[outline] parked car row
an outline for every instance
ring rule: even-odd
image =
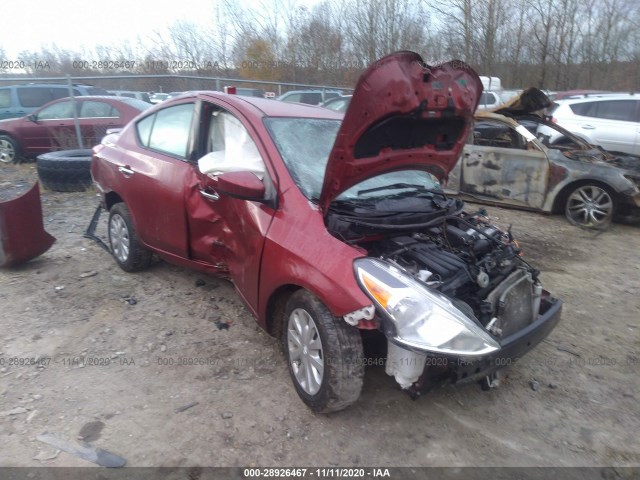
[[[21,157],[34,157],[42,153],[79,147],[75,127],[75,118],[77,118],[83,144],[88,147],[98,144],[108,129],[121,128],[140,113],[152,105],[139,99],[111,96],[80,96],[73,100],[67,97],[55,100],[33,111],[29,115],[19,118],[0,120],[0,162],[11,163]]]
[[[604,228],[614,218],[637,218],[640,201],[637,196],[639,160],[632,156],[640,154],[640,97],[631,94],[591,93],[573,95],[569,98],[552,103],[540,90],[531,89],[516,103],[524,101],[529,109],[513,111],[510,103],[493,109],[493,114],[477,114],[474,132],[447,185],[448,192],[466,196],[477,201],[565,214],[571,222],[584,227]],[[63,99],[52,102],[31,115],[14,121],[0,121],[0,162],[10,162],[21,156],[32,157],[45,152],[77,147],[71,103]],[[120,128],[151,104],[143,102],[118,108],[107,106],[108,97],[86,101],[79,96],[75,111],[80,121],[84,146],[96,145],[107,128]],[[337,112],[346,112],[353,97],[336,91],[309,90],[290,92],[279,98],[297,103],[314,102],[323,96],[328,97],[321,105]],[[261,97],[258,89],[236,89],[235,95]],[[47,86],[48,93],[69,90],[60,86]],[[172,99],[189,92],[170,92],[165,99]],[[533,113],[534,107],[538,110],[546,109],[547,118]],[[87,93],[87,86],[76,86],[79,93]],[[136,92],[112,91],[133,96]],[[489,92],[481,92],[480,101]]]
[[[69,86],[62,84],[28,84],[20,85],[4,86],[0,87],[0,119],[13,118],[25,116],[37,108],[42,106],[53,100],[70,96]],[[72,88],[74,96],[99,95],[111,95],[108,91],[94,86],[79,84],[74,84]]]

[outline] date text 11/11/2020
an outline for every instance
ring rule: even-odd
[[[338,467],[316,468],[283,468],[273,467],[271,468],[247,468],[243,469],[243,476],[246,478],[368,478],[390,478],[391,474],[388,468],[346,468]]]

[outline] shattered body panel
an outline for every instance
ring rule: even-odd
[[[566,132],[566,136],[576,144],[569,146],[549,146],[544,143],[544,138],[537,138],[522,125],[532,130],[542,125],[558,128],[539,116],[531,114],[517,102],[498,110],[515,118],[496,113],[476,113],[476,134],[472,143],[467,144],[446,187],[447,191],[478,201],[493,204],[500,204],[552,213],[559,210],[564,193],[573,186],[591,182],[603,184],[616,194],[617,203],[633,211],[640,206],[640,158],[629,155],[609,153],[588,144]],[[486,126],[487,124],[496,126],[493,133],[489,127],[479,137],[477,125]],[[544,101],[533,104],[537,107],[544,106]],[[501,134],[498,125],[505,127]]]
[[[0,267],[12,267],[28,261],[46,252],[55,242],[55,238],[44,230],[42,211],[38,183],[36,182],[27,192],[16,198],[0,203]]]
[[[368,300],[356,285],[352,273],[343,267],[361,254],[358,250],[341,243],[326,231],[320,210],[308,201],[296,187],[282,163],[269,161],[278,153],[262,123],[265,112],[277,116],[301,110],[301,116],[340,119],[341,114],[317,107],[206,92],[194,92],[176,99],[178,103],[196,103],[201,112],[214,102],[240,118],[251,119],[246,122],[258,148],[265,161],[272,196],[279,208],[220,195],[215,201],[207,198],[200,192],[215,194],[217,187],[215,180],[199,172],[196,164],[135,147],[135,153],[125,156],[119,145],[137,145],[135,124],[131,123],[118,135],[105,139],[114,148],[102,148],[99,153],[99,161],[92,161],[92,174],[103,197],[103,206],[110,207],[110,202],[121,200],[129,205],[142,242],[166,261],[232,280],[238,293],[263,327],[267,328],[267,313],[271,297],[280,289],[290,286],[309,288],[336,314],[341,315],[369,305]],[[126,168],[136,173],[128,176],[121,173],[120,168]],[[308,232],[314,232],[314,242],[308,242]]]

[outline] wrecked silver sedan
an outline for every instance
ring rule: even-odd
[[[540,91],[532,88],[524,92],[520,98],[493,112],[476,113],[474,132],[450,177],[446,188],[447,192],[458,194],[482,203],[500,204],[552,213],[564,213],[572,224],[590,228],[605,228],[614,217],[635,220],[640,217],[640,158],[629,155],[611,154],[589,144],[555,124],[548,122],[539,112],[552,102]],[[550,145],[546,136],[536,134],[542,125],[558,131],[566,138],[561,144]]]

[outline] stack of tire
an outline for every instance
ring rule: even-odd
[[[37,171],[42,185],[49,190],[60,192],[73,192],[84,191],[92,185],[90,170],[92,151],[91,149],[76,149],[59,151],[42,154],[37,157]]]

